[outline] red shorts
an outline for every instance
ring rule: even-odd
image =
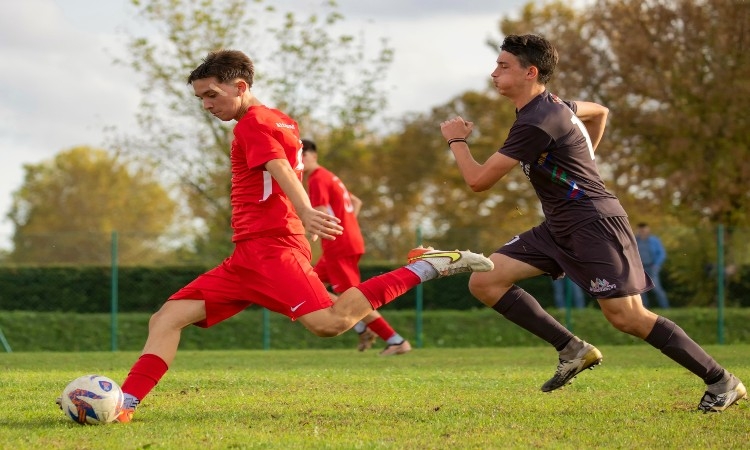
[[[194,324],[201,327],[209,327],[240,312],[253,303],[289,317],[294,320],[303,315],[331,306],[332,302],[324,285],[312,268],[310,245],[303,235],[286,236],[258,238],[236,242],[234,253],[215,268],[201,275],[171,296],[169,300],[191,299],[205,301],[206,319]]]
[[[607,217],[582,226],[566,236],[553,236],[545,222],[536,227],[517,236],[498,250],[497,252],[533,266],[548,274],[555,280],[566,274],[590,295],[598,299],[618,298],[642,293],[652,288],[653,284],[645,273],[638,253],[636,241],[626,217]]]
[[[326,258],[323,254],[313,268],[323,282],[330,285],[334,293],[339,294],[354,286],[358,286],[361,282],[360,272],[358,266],[362,254]]]

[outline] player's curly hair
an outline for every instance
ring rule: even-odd
[[[239,78],[247,82],[249,87],[252,87],[254,76],[254,66],[252,60],[241,51],[223,49],[211,52],[206,56],[201,64],[191,72],[187,79],[187,84],[191,84],[196,80],[215,77],[219,83],[226,83]]]
[[[548,40],[541,36],[532,34],[524,35],[510,35],[506,36],[501,46],[501,50],[513,54],[518,58],[521,65],[525,68],[532,66],[537,67],[539,73],[538,78],[539,83],[545,85],[551,78],[559,59],[557,50]]]

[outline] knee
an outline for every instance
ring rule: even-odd
[[[491,306],[495,304],[503,293],[509,289],[512,283],[508,284],[507,286],[502,282],[497,280],[485,273],[474,273],[470,278],[468,287],[471,294],[481,302],[486,305]]]
[[[650,330],[650,322],[646,316],[635,313],[621,313],[617,314],[607,315],[606,318],[614,328],[624,333],[638,337],[643,338],[648,334],[648,330]]]
[[[153,314],[152,314],[149,320],[149,329],[150,331],[158,329],[162,330],[166,329],[181,328],[185,325],[182,326],[176,322],[176,318],[173,314],[168,311],[165,311],[165,308],[162,308]]]
[[[632,334],[633,328],[632,326],[633,324],[626,315],[621,314],[615,315],[607,316],[607,319],[613,327],[619,331],[629,334]]]
[[[149,329],[151,329],[157,327],[162,322],[165,315],[163,314],[161,310],[160,310],[151,315],[151,316],[149,320]]]
[[[328,323],[318,323],[306,324],[307,329],[315,335],[319,337],[335,337],[341,335],[347,329],[342,324],[336,323],[326,322]]]
[[[176,328],[182,328],[175,325],[172,316],[161,309],[150,316],[148,327],[150,333],[161,331],[170,330]]]

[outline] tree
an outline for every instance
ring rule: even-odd
[[[77,147],[60,153],[52,160],[25,166],[24,184],[13,195],[13,203],[8,216],[15,226],[13,250],[9,258],[10,262],[29,264],[110,264],[110,234],[115,231],[132,238],[120,240],[120,262],[124,264],[141,263],[158,260],[162,255],[158,249],[158,240],[171,225],[176,206],[148,168],[130,166],[117,155],[111,155],[103,150]]]
[[[646,3],[629,0],[600,0],[591,19],[601,23],[599,38],[610,50],[613,74],[621,82],[611,86],[613,97],[621,99],[616,107],[626,118],[619,125],[640,164],[634,169],[640,189],[690,223],[723,223],[730,226],[749,224],[750,195],[743,182],[750,173],[750,162],[746,157],[750,141],[750,120],[745,112],[750,108],[750,6],[746,1],[719,0],[694,1],[650,1]]]
[[[174,177],[184,189],[189,209],[206,224],[204,234],[196,238],[195,250],[209,261],[217,261],[231,252],[229,150],[231,141],[230,126],[213,118],[198,106],[185,82],[187,76],[209,51],[224,48],[238,48],[250,55],[256,66],[256,95],[270,100],[270,105],[281,108],[300,123],[303,134],[324,136],[335,129],[356,138],[365,134],[368,122],[374,119],[386,101],[379,84],[392,58],[392,51],[384,45],[374,58],[367,58],[363,43],[348,35],[333,35],[332,26],[343,20],[334,1],[325,2],[322,14],[312,14],[300,20],[296,14],[282,12],[261,0],[203,0],[197,3],[185,0],[130,0],[146,23],[159,27],[153,37],[134,37],[129,44],[133,59],[126,62],[144,78],[142,112],[138,117],[141,135],[132,136],[121,145],[127,149],[135,149],[155,162],[164,175]]]

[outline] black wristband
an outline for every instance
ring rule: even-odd
[[[464,138],[452,138],[447,141],[449,147],[450,147],[452,143],[459,142],[467,143],[466,139]]]

